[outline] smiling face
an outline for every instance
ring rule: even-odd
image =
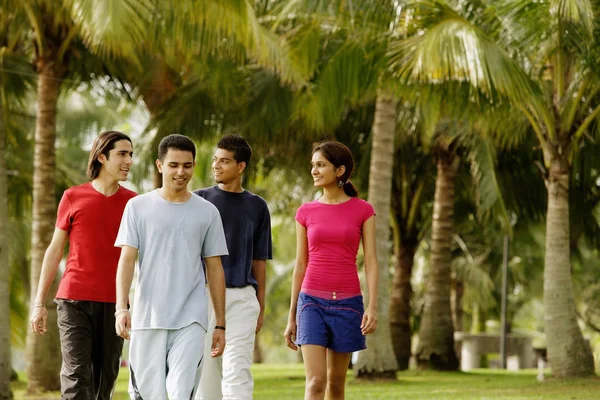
[[[241,179],[241,176],[246,164],[244,161],[238,163],[235,159],[233,152],[221,148],[217,149],[213,158],[212,167],[215,180],[217,183],[226,185]]]
[[[328,160],[324,156],[321,151],[317,151],[312,155],[311,168],[311,172],[314,182],[314,186],[319,187],[328,187],[337,185],[338,180],[343,174],[345,170],[344,165],[337,168]]]
[[[156,164],[160,173],[162,173],[162,180],[163,188],[176,193],[187,190],[187,186],[193,175],[193,171],[195,164],[193,154],[189,151],[180,150],[173,148],[169,148],[162,161],[160,159],[156,160]]]
[[[130,141],[123,139],[114,143],[114,147],[109,151],[108,156],[101,154],[98,156],[98,160],[102,165],[99,176],[107,176],[117,181],[123,181],[127,180],[130,168],[133,162],[132,157],[133,154],[132,145]]]

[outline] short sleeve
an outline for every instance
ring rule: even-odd
[[[124,211],[115,243],[115,247],[130,246],[139,249],[140,243],[139,236],[139,230],[135,215],[135,209],[133,208],[132,201],[129,201],[126,205]]]
[[[215,212],[211,220],[202,245],[202,258],[210,257],[228,255],[228,250],[221,218],[215,207]]]
[[[72,205],[68,195],[66,191],[65,191],[58,206],[57,218],[55,226],[60,229],[69,232],[72,224]]]
[[[363,219],[363,223],[367,221],[368,219],[374,215],[376,215],[375,211],[373,207],[370,203],[366,202],[364,202],[364,208]]]
[[[271,221],[270,214],[268,208],[265,203],[264,207],[263,218],[261,222],[259,230],[255,236],[253,254],[253,260],[268,260],[272,259],[272,246],[271,225]]]
[[[301,224],[302,226],[306,227],[306,209],[303,204],[302,206],[299,207],[296,213],[295,220]]]

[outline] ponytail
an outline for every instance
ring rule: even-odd
[[[347,195],[351,197],[358,197],[359,192],[355,185],[349,180],[343,184],[343,189],[346,195]]]

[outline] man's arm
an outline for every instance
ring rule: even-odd
[[[257,282],[258,286],[257,293],[257,297],[260,307],[260,311],[255,332],[259,333],[262,327],[264,320],[265,301],[266,285],[266,260],[253,260],[252,265],[252,273]]]
[[[124,245],[122,247],[117,269],[116,284],[116,298],[115,326],[116,334],[125,339],[129,339],[131,324],[131,318],[128,309],[128,303],[129,293],[133,278],[138,249],[130,246]]]
[[[30,320],[32,331],[37,334],[43,335],[46,331],[47,327],[47,311],[45,307],[46,297],[52,282],[56,275],[64,250],[65,245],[68,238],[68,232],[55,227],[51,242],[45,253],[41,270],[40,277],[34,302],[31,306],[33,310],[31,320]]]
[[[210,294],[215,314],[216,326],[225,328],[225,278],[220,256],[205,257],[206,270]],[[225,331],[222,329],[215,329],[212,340],[211,353],[211,357],[217,357],[222,355],[225,347]]]

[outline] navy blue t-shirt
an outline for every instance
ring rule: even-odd
[[[217,186],[193,191],[198,195],[215,205],[219,211],[222,219],[229,255],[221,257],[225,275],[226,288],[239,288],[251,285],[257,288],[258,284],[252,273],[252,260],[272,260],[272,247],[270,214],[265,200],[259,196],[248,191],[238,193],[223,191]]]

